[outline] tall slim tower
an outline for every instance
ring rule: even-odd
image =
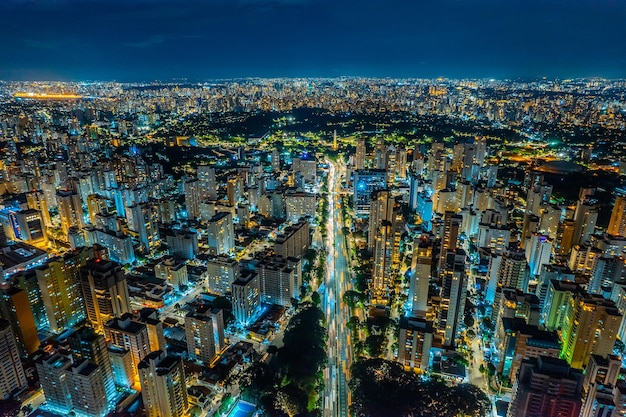
[[[76,227],[80,229],[84,228],[85,225],[83,217],[82,203],[78,194],[72,191],[64,190],[59,190],[57,193],[58,208],[61,221],[61,224],[63,231],[66,235],[70,227]]]
[[[0,360],[2,364],[0,367],[0,398],[6,399],[12,394],[26,388],[28,384],[20,358],[20,353],[17,346],[15,337],[12,331],[10,324],[7,320],[0,319]]]
[[[354,164],[355,162],[355,170],[364,170],[365,166],[366,146],[364,138],[358,138],[357,141],[355,157]]]
[[[88,319],[91,324],[98,332],[102,332],[104,328],[104,324],[116,317],[121,317],[122,315],[131,311],[129,293],[125,274],[120,265],[114,262],[98,258],[88,260],[86,264],[80,271],[80,280]]]
[[[617,196],[612,212],[607,232],[611,235],[616,236],[626,237],[626,196],[622,195]]]
[[[419,239],[415,239],[414,243],[409,292],[409,301],[411,305],[411,315],[415,317],[425,317],[428,309],[428,300],[429,284],[433,262],[433,246],[428,236],[423,236]]]
[[[465,270],[465,261],[466,255],[463,249],[458,248],[453,252],[448,250],[442,274],[442,284],[440,293],[441,301],[440,311],[438,324],[440,325],[438,329],[443,339],[443,345],[448,346],[454,346],[457,338],[460,332],[464,317],[466,293],[467,293],[467,280]]]

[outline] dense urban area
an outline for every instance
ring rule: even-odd
[[[336,78],[332,79],[232,79],[202,83],[0,82],[0,416],[249,417],[399,417],[471,416],[626,417],[626,80],[584,79],[489,80]]]

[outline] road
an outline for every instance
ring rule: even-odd
[[[327,264],[324,286],[323,306],[327,319],[329,337],[328,356],[328,366],[324,373],[325,379],[324,417],[348,417],[350,396],[348,385],[350,367],[352,363],[352,353],[349,329],[347,325],[350,315],[348,307],[342,303],[341,297],[346,290],[352,288],[351,277],[347,259],[348,255],[343,230],[343,219],[341,211],[341,177],[345,172],[345,168],[339,164],[330,161],[328,186],[329,210],[326,245],[328,249]]]

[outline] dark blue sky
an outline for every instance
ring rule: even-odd
[[[346,75],[388,77],[568,77],[587,76],[626,77],[626,0],[235,0],[0,0],[0,79],[120,80],[137,81],[186,77],[195,80],[214,78],[257,76],[339,76]]]

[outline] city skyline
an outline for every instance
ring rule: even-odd
[[[136,2],[59,0],[51,2],[9,0],[0,4],[0,35],[6,40],[1,46],[0,80],[93,80],[144,81],[183,78],[195,81],[220,78],[265,77],[331,77],[348,76],[412,78],[531,78],[626,77],[626,62],[621,47],[626,39],[626,5],[610,0],[595,2],[588,0],[502,4],[493,0],[428,2],[338,2],[303,0],[255,0],[195,2],[175,2],[171,0],[144,0]]]

